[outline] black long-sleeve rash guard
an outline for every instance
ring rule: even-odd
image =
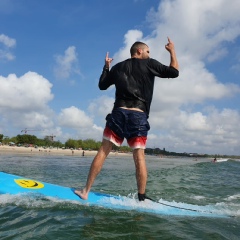
[[[162,78],[175,78],[179,76],[179,71],[172,67],[166,66],[162,64],[156,60],[151,58],[145,59],[130,58],[113,66],[110,71],[104,67],[101,75],[99,81],[99,86],[100,90],[106,90],[110,85],[115,85],[116,89],[115,98],[114,108],[121,107],[134,108],[138,108],[145,112],[149,114],[153,94],[154,82],[155,76]]]

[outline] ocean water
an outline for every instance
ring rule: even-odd
[[[217,209],[219,213],[232,216],[227,218],[203,217],[171,216],[143,213],[132,211],[114,210],[87,206],[73,202],[44,198],[4,194],[0,195],[0,239],[106,239],[191,239],[227,239],[236,240],[240,238],[240,161],[235,160],[219,163],[213,163],[208,159],[178,158],[163,158],[147,156],[148,175],[147,194],[152,198],[161,202],[166,202],[176,206],[185,206],[185,204],[192,204],[198,206],[205,206]],[[0,171],[4,171],[9,173],[69,187],[84,187],[92,157],[35,155],[0,155]],[[136,187],[134,162],[131,157],[116,157],[108,157],[104,166],[94,185],[92,190],[124,196],[135,197],[137,192]]]

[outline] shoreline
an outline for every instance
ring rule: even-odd
[[[98,153],[97,152],[96,150],[76,150],[57,148],[46,148],[38,147],[40,148],[29,147],[25,147],[19,146],[21,147],[14,146],[0,145],[0,155],[14,154],[19,155],[53,155],[72,156],[94,156]],[[133,155],[130,153],[110,152],[109,156],[124,156],[128,157]]]
[[[13,155],[11,154],[20,155],[38,155],[65,156],[78,156],[83,157],[83,156],[89,157],[87,156],[95,157],[98,151],[94,150],[76,150],[57,148],[46,148],[40,147],[36,148],[32,147],[28,147],[20,146],[21,147],[16,146],[0,145],[0,156],[3,155]],[[117,152],[111,151],[108,156],[111,157],[131,157],[132,159],[132,154],[130,151],[129,153]],[[199,162],[207,160],[212,161],[213,161],[213,158],[208,157],[204,158],[200,157],[192,157],[193,161]],[[173,156],[167,156],[159,155],[154,157],[159,158],[160,161],[161,160],[175,158],[181,158],[183,157]],[[148,156],[152,156],[150,155],[146,155],[146,157]],[[232,159],[229,156],[228,159]],[[83,154],[84,151],[84,155]]]

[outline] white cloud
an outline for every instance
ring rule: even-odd
[[[203,103],[210,99],[216,100],[228,97],[231,97],[235,94],[240,93],[240,88],[238,85],[229,83],[230,84],[224,84],[218,81],[215,76],[206,69],[201,62],[190,63],[189,61],[188,67],[183,65],[183,69],[180,70],[180,77],[175,79],[161,79],[156,78],[156,81],[154,94],[152,108],[153,111],[164,110],[168,110],[169,112],[182,106],[188,104],[192,105],[198,103]]]
[[[239,36],[240,26],[240,20],[238,16],[239,1],[235,0],[231,1],[231,5],[226,2],[228,1],[209,1],[205,0],[201,1],[181,0],[167,1],[165,0],[160,3],[157,11],[152,11],[148,16],[149,22],[155,27],[155,31],[156,38],[164,39],[168,36],[172,37],[178,46],[178,53],[190,55],[194,58],[203,59],[208,55],[220,48],[222,48],[222,44],[226,41],[231,42]]]
[[[114,99],[110,97],[104,95],[100,97],[92,100],[87,109],[87,111],[84,111],[76,107],[72,106],[68,108],[62,109],[59,115],[58,120],[59,125],[64,128],[72,129],[73,133],[69,135],[63,136],[65,140],[72,137],[75,139],[85,139],[89,138],[97,140],[95,141],[100,141],[102,137],[103,131],[105,124],[105,118],[108,113],[110,113],[113,107]],[[99,125],[96,124],[101,124]]]
[[[15,56],[9,52],[1,50],[0,51],[0,59],[7,60],[7,61],[11,61],[15,59]]]
[[[49,109],[48,104],[53,98],[51,91],[52,84],[48,80],[34,72],[29,72],[18,78],[15,74],[11,74],[6,77],[0,76],[0,86],[1,84],[0,93],[0,121],[2,125],[6,126],[10,123],[17,127],[21,128],[32,128],[36,127],[47,128],[52,127],[53,124],[52,119],[54,115],[52,111]]]
[[[101,141],[103,132],[103,127],[98,126],[95,124],[90,128],[83,128],[78,130],[76,134],[76,139],[94,139],[96,141]]]
[[[87,115],[84,111],[73,106],[71,106],[71,107],[63,109],[61,111],[58,118],[59,125],[62,127],[66,127],[71,129],[75,129],[73,134],[75,137],[75,139],[85,139],[90,138],[98,140],[101,139],[103,128],[98,126],[94,123],[92,118]],[[68,138],[70,137],[69,135]]]
[[[0,42],[4,44],[5,46],[11,48],[9,47],[14,47],[16,44],[16,40],[8,37],[9,36],[7,36],[3,34],[1,34],[0,37]]]
[[[7,36],[3,34],[1,34],[0,37],[0,43],[4,44],[3,45],[3,47],[4,48],[0,49],[0,59],[1,59],[5,60],[10,61],[15,59],[15,56],[10,52],[10,48],[11,48],[15,47],[16,43],[16,40]]]
[[[88,110],[92,115],[96,117],[100,116],[103,119],[105,119],[105,116],[109,113],[110,113],[113,108],[114,100],[114,98],[109,97],[105,95],[102,96],[98,98],[93,100],[89,105]]]
[[[61,110],[61,112],[59,116],[59,122],[61,126],[73,128],[89,128],[93,126],[93,120],[85,114],[85,112],[73,106]]]
[[[61,55],[55,55],[56,65],[54,69],[54,72],[56,76],[56,77],[64,79],[69,78],[71,74],[80,74],[80,72],[78,64],[78,57],[75,46],[69,46],[65,51],[63,56]]]
[[[117,53],[115,53],[113,57],[114,61],[113,63],[116,63],[124,60],[130,57],[130,49],[133,43],[137,41],[141,41],[143,37],[143,33],[141,31],[137,30],[130,30],[125,34],[124,39],[124,47],[120,49],[119,50]]]
[[[47,105],[49,101],[53,99],[53,94],[52,96],[51,90],[52,84],[46,79],[42,76],[34,72],[29,72],[18,78],[15,74],[11,74],[6,77],[0,76],[0,86],[1,84],[0,93],[0,110],[17,111],[23,110],[24,111],[39,110],[43,110]]]
[[[191,148],[191,152],[219,154],[233,153],[237,151],[239,143],[239,138],[238,134],[240,130],[239,124],[237,124],[240,120],[240,115],[239,111],[228,109],[224,109],[220,111],[213,107],[207,110],[205,114],[198,112],[189,113],[183,111],[179,112],[167,119],[168,123],[163,126],[159,127],[152,126],[150,133],[154,132],[155,133],[160,131],[160,134],[155,139],[149,138],[148,143],[153,146],[158,146],[161,148],[166,148],[167,151],[188,152]]]
[[[223,49],[216,49],[216,51],[212,53],[212,54],[208,56],[208,60],[209,62],[213,62],[222,58],[225,56],[227,56],[228,52],[229,51],[225,48],[221,48]]]

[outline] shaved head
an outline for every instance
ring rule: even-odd
[[[147,47],[148,47],[145,43],[141,42],[136,42],[131,46],[130,51],[131,56],[135,55],[136,54],[138,49],[141,48],[139,49],[143,49]]]

